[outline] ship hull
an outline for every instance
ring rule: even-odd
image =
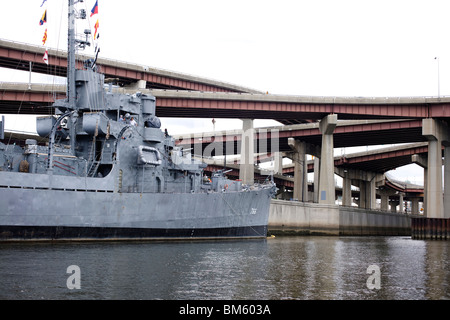
[[[164,193],[121,193],[110,191],[101,192],[75,189],[53,190],[44,190],[28,188],[8,188],[0,188],[0,241],[47,240],[119,240],[212,239],[241,238],[261,238],[266,237],[271,194],[270,189],[264,189],[242,192],[168,194]]]
[[[215,239],[252,238],[266,238],[267,226],[262,226],[234,227],[224,228],[215,228],[177,229],[162,229],[140,228],[124,228],[86,227],[74,227],[22,226],[0,226],[0,241],[95,241],[114,241],[161,240],[192,240]]]

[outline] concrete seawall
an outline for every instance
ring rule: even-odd
[[[268,229],[270,234],[279,235],[322,235],[345,236],[369,236],[374,235],[397,236],[411,236],[411,217],[405,214],[401,214],[334,205],[328,205],[313,203],[307,203],[292,201],[276,200],[272,200],[270,209]]]

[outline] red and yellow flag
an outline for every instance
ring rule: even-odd
[[[99,20],[97,20],[96,24],[94,26],[95,30],[94,35],[94,40],[98,39],[99,35],[98,31],[99,25]]]
[[[44,35],[42,41],[42,42],[44,46],[47,40],[47,29],[45,29]]]

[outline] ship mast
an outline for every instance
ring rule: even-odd
[[[67,74],[67,99],[70,109],[74,110],[75,108],[76,97],[75,80],[75,68],[76,70],[75,61],[76,44],[75,25],[75,6],[74,8],[75,0],[68,0],[68,39]]]
[[[75,30],[75,18],[86,19],[86,11],[83,9],[77,12],[75,8],[75,4],[84,2],[84,0],[68,0],[68,43],[67,66],[67,86],[66,93],[67,97],[65,102],[64,113],[56,121],[52,128],[49,138],[49,148],[47,164],[47,170],[50,174],[53,170],[53,159],[56,130],[57,127],[64,117],[69,117],[68,125],[70,140],[71,151],[72,155],[75,155],[75,131],[77,119],[78,117],[76,101],[76,54],[77,46],[83,49],[91,44],[88,41],[89,30],[85,30],[86,40],[77,40]]]
[[[76,52],[77,48],[83,49],[87,46],[91,46],[88,40],[89,35],[91,34],[90,30],[85,30],[85,40],[77,39],[75,27],[75,19],[86,19],[86,10],[83,9],[76,11],[75,4],[84,2],[84,0],[68,0],[68,50],[67,83],[67,102],[69,110],[77,110],[76,75]],[[75,129],[78,116],[78,112],[73,112],[70,117],[70,120],[68,124],[72,155],[75,155]]]
[[[88,40],[89,35],[91,34],[90,30],[85,30],[84,32],[86,37],[85,40],[77,39],[76,36],[75,23],[75,19],[86,19],[86,10],[82,9],[78,12],[75,8],[75,4],[84,2],[84,0],[68,0],[68,45],[67,68],[67,101],[70,109],[74,110],[76,107],[76,87],[75,83],[76,63],[76,51],[78,47],[81,49],[85,49],[86,46],[90,46],[90,42]]]

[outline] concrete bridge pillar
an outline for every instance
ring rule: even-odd
[[[383,211],[388,211],[389,201],[389,195],[387,194],[381,194],[381,204],[380,209]]]
[[[427,179],[426,184],[427,194],[427,198],[425,211],[428,218],[443,218],[450,215],[448,210],[444,210],[444,206],[442,181],[442,141],[449,141],[448,136],[448,127],[441,121],[429,118],[427,119],[423,119],[422,128],[422,134],[428,139],[428,148]],[[450,193],[447,189],[446,204],[449,202],[448,197]]]
[[[319,186],[320,166],[320,159],[318,156],[314,156],[314,181],[313,185],[314,185],[313,201],[314,203],[318,203],[319,199]]]
[[[424,195],[423,200],[424,216],[426,216],[426,212],[427,194],[427,187],[428,167],[428,162],[427,157],[424,157],[420,155],[415,154],[411,156],[411,159],[414,164],[415,163],[420,166],[424,169]]]
[[[329,114],[320,121],[319,128],[322,134],[321,156],[319,184],[319,203],[326,204],[335,204],[335,190],[334,167],[334,150],[333,133],[337,124],[337,114]]]
[[[444,142],[444,200],[443,198],[444,204],[443,202],[444,207],[443,218],[450,218],[450,145],[446,145],[449,143],[448,142]]]
[[[390,199],[391,212],[396,213],[397,211],[397,205],[399,205],[399,199],[395,198],[394,199]]]
[[[380,209],[383,211],[389,211],[389,207],[390,197],[391,196],[395,195],[395,191],[394,191],[387,189],[381,189],[381,187],[378,191],[379,194],[381,199],[381,205]]]
[[[241,141],[241,153],[240,170],[239,177],[242,181],[242,183],[250,185],[254,183],[254,132],[253,119],[242,119],[243,123],[243,131]]]
[[[283,173],[283,153],[281,152],[275,152],[274,157],[274,174],[278,174],[282,175]]]
[[[344,174],[343,181],[342,200],[342,205],[345,206],[351,206],[352,204],[352,199],[351,182],[351,178],[349,177],[348,172],[345,172]]]
[[[360,191],[359,200],[359,207],[362,208],[371,209],[375,209],[376,203],[376,181],[370,180],[363,180],[361,175],[361,179],[355,180],[352,181],[352,184],[359,187]]]
[[[304,202],[308,201],[308,191],[307,170],[306,147],[306,143],[289,137],[288,142],[289,146],[293,149],[292,156],[292,160],[294,163],[294,185],[293,198]]]
[[[411,198],[411,214],[413,214],[418,215],[419,213],[419,204],[420,198],[416,197],[418,198]]]
[[[366,198],[368,198],[366,201],[366,208],[372,209],[376,209],[376,179],[370,179],[372,180],[366,182]]]
[[[399,213],[405,213],[404,206],[404,198],[405,194],[400,192],[399,195]]]
[[[384,182],[384,175],[379,173],[367,171],[357,170],[352,169],[336,168],[336,174],[343,178],[343,205],[347,206],[347,205],[351,204],[351,185],[357,186],[360,190],[359,200],[357,201],[359,208],[376,209],[376,188],[380,182]]]

